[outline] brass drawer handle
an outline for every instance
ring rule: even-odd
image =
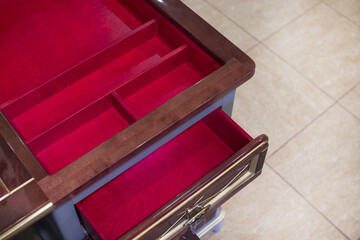
[[[218,192],[206,199],[202,200],[203,196],[190,208],[188,208],[184,211],[180,213],[181,216],[157,239],[162,240],[169,239],[177,233],[184,227],[191,226],[198,220],[202,218],[209,210],[213,206],[219,202],[223,197],[230,193],[242,184],[248,179],[255,174],[249,171],[245,172],[250,167],[251,163],[240,169],[238,173],[222,188]]]
[[[266,140],[261,142],[247,153],[236,161],[233,165],[221,173],[209,182],[203,186],[195,193],[193,195],[186,199],[176,207],[148,227],[133,239],[135,240],[139,240],[145,235],[153,228],[183,207],[203,192],[207,188],[213,184],[243,161],[256,152],[260,150],[262,151],[256,154],[252,159],[249,164],[245,166],[250,168],[238,179],[236,180],[230,180],[227,187],[213,196],[211,200],[207,203],[211,205],[210,206],[214,205],[220,201],[223,197],[230,193],[237,188],[253,177],[257,172],[257,166],[261,156],[261,153],[266,152],[268,145],[268,141]],[[169,239],[174,236],[182,230],[187,221],[185,211],[179,214],[179,219],[166,230],[158,239],[162,240]],[[232,183],[232,181],[236,181]]]

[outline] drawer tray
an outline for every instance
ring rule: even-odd
[[[222,111],[218,109],[213,112],[172,140],[167,143],[82,201],[76,205],[84,219],[85,226],[91,226],[102,239],[116,239],[122,236],[126,239],[135,237],[126,236],[126,233],[150,219],[162,208],[185,192],[189,194],[188,190],[193,186],[200,186],[219,173],[219,168],[229,167],[229,159],[254,140]],[[239,176],[250,170],[250,164],[242,166],[242,172]],[[212,191],[219,188],[221,184],[214,187],[212,183]],[[165,229],[168,224],[161,224]]]
[[[5,41],[0,50],[7,60],[0,65],[0,72],[3,76],[0,82],[0,109],[48,174],[52,175],[60,170],[181,92],[195,84],[220,67],[218,63],[203,51],[145,1],[113,0],[70,0],[63,4],[48,0],[29,4],[25,2],[22,18],[17,11],[10,10],[1,14],[10,24],[0,31],[0,37]],[[13,2],[8,0],[3,4],[11,9]],[[13,24],[19,24],[15,35]],[[102,126],[110,128],[103,131]]]

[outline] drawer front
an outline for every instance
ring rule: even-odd
[[[231,160],[233,164],[217,175],[212,178],[212,179],[184,201],[147,228],[133,239],[179,239],[186,232],[195,228],[198,222],[207,216],[208,213],[217,208],[227,200],[253,180],[260,174],[267,147],[267,142],[265,136],[261,136],[254,141],[260,141],[257,146],[244,155],[239,152]]]
[[[154,152],[94,193],[77,204],[85,228],[91,233],[101,239],[158,239],[175,239],[190,229],[195,229],[197,224],[205,217],[252,180],[260,174],[268,145],[266,135],[253,139],[239,127],[221,110],[217,109],[202,120]]]

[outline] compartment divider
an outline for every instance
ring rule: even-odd
[[[155,20],[151,20],[130,32],[116,41],[112,45],[93,56],[87,59],[63,73],[41,85],[34,89],[30,92],[2,108],[3,113],[7,116],[8,119],[12,119],[34,106],[60,91],[83,77],[100,68],[133,48],[150,39],[158,34],[158,22]]]
[[[25,121],[20,132],[22,135],[24,142],[28,143],[50,130],[78,113],[79,112],[91,105],[121,86],[126,81],[130,81],[135,78],[141,75],[149,69],[153,69],[151,68],[158,63],[159,56],[155,55],[137,65],[133,67],[127,71],[117,76],[110,88],[106,89],[105,88],[101,94],[99,93],[97,97],[90,100],[85,102],[87,103],[78,107],[76,111],[71,111],[71,113],[61,115],[61,119],[56,120],[48,126],[44,127],[37,127],[39,128],[34,130],[35,123],[32,129],[26,129],[24,124],[28,124],[28,121]],[[77,91],[81,91],[80,87]]]
[[[43,166],[49,174],[52,174],[58,170],[57,167],[52,166],[52,164],[66,166],[66,165],[116,133],[136,121],[127,110],[127,109],[118,102],[112,94],[109,94],[55,127],[28,143],[29,147],[38,158]],[[75,147],[74,153],[65,147],[58,157],[54,152],[62,150],[57,146],[64,146],[64,144],[71,148]],[[69,138],[73,140],[75,139],[79,140],[70,144]],[[61,155],[66,156],[66,159],[61,159]]]
[[[50,145],[58,139],[67,134],[80,127],[90,120],[96,117],[100,112],[96,109],[101,109],[101,105],[102,107],[106,101],[106,96],[91,105],[68,118],[53,128],[45,132],[44,133],[28,142],[27,143],[30,149],[34,152],[39,152],[41,147],[39,147],[39,143],[45,142]],[[107,109],[103,109],[104,111]]]
[[[111,93],[115,100],[121,104],[124,109],[129,113],[134,120],[134,122],[140,118],[128,105],[121,97],[117,92],[113,92]]]
[[[159,62],[146,72],[131,81],[129,81],[118,89],[116,91],[123,100],[137,91],[137,90],[142,88],[163,75],[169,72],[178,66],[186,62],[188,58],[189,47],[186,43],[171,52],[162,58],[160,62]]]

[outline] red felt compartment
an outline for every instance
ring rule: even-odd
[[[68,119],[28,144],[28,145],[48,174],[53,174],[75,160],[120,131],[136,120],[126,111],[124,107],[117,102],[115,98],[109,95],[72,117]]]
[[[0,2],[0,72],[1,77],[0,86],[1,91],[0,98],[0,104],[26,92],[57,75],[112,44],[116,39],[120,38],[134,28],[141,25],[140,21],[115,0],[70,0],[64,1],[42,0],[29,1],[25,0],[5,0]]]
[[[208,173],[245,145],[250,142],[248,135],[220,110],[215,111],[164,145],[132,167],[77,204],[77,207],[103,239],[116,239],[131,229]],[[221,128],[228,134],[221,134]]]
[[[177,67],[166,74],[155,80],[150,83],[142,84],[144,83],[139,83],[138,90],[130,95],[128,94],[123,94],[128,96],[124,97],[124,101],[130,106],[137,115],[141,117],[145,115],[181,92],[194,84],[200,80],[205,76],[192,66],[190,62],[186,62]],[[120,96],[123,96],[121,93]]]
[[[0,107],[20,136],[36,156],[48,173],[52,174],[81,156],[122,129],[130,123],[138,119],[197,82],[218,68],[218,64],[145,1],[81,0],[54,1],[50,0],[32,2],[21,0],[5,0],[0,3],[0,72]],[[121,109],[108,106],[102,98],[115,100]],[[96,135],[105,124],[106,128],[102,133]]]
[[[164,54],[171,51],[161,40],[155,37],[124,54],[108,64],[79,80],[24,112],[10,120],[14,127],[19,131],[26,143],[35,138],[54,126],[68,116],[77,112],[93,102],[97,99],[109,93],[128,81],[142,73],[156,64]]]
[[[151,20],[131,31],[115,41],[111,46],[103,50],[88,58],[52,79],[50,79],[40,86],[33,89],[29,92],[22,96],[1,106],[2,110],[7,117],[11,119],[17,116],[28,109],[41,102],[82,78],[111,62],[120,56],[154,37],[158,36],[158,22],[155,20]]]

